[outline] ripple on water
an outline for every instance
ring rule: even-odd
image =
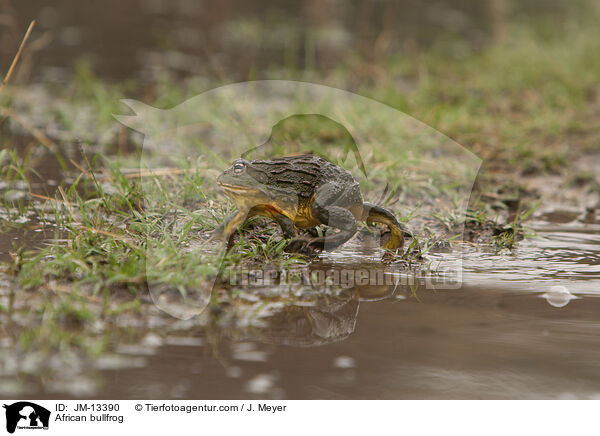
[[[582,232],[580,228],[577,232],[539,232],[536,237],[524,241],[509,255],[500,255],[487,251],[470,250],[460,253],[456,252],[434,256],[443,262],[462,262],[463,272],[463,282],[468,285],[477,285],[519,291],[549,292],[552,286],[561,286],[567,288],[572,295],[583,295],[600,296],[600,234]]]

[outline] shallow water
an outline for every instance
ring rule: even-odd
[[[33,398],[48,397],[215,399],[240,398],[301,399],[323,398],[356,399],[386,398],[472,399],[479,398],[600,398],[600,228],[594,225],[553,227],[545,223],[538,226],[538,236],[524,241],[511,253],[490,253],[473,248],[464,257],[463,286],[459,289],[412,289],[408,286],[375,290],[368,286],[335,298],[288,310],[275,310],[263,317],[261,326],[239,330],[182,328],[175,337],[156,328],[134,344],[118,346],[114,354],[102,357],[95,370],[62,386],[49,384],[22,393]],[[351,249],[331,256],[339,266]],[[431,255],[452,260],[452,252]]]

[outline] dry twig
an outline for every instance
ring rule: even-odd
[[[127,179],[147,177],[155,177],[175,175],[186,174],[193,174],[199,170],[195,168],[186,169],[174,168],[156,168],[158,169],[138,170],[133,170],[134,172],[123,175]],[[109,182],[114,180],[114,178],[110,176],[105,176],[98,179],[98,182]]]
[[[36,21],[34,19],[30,24],[23,38],[16,54],[2,83],[0,86],[0,94],[11,76],[14,69],[20,57],[25,44],[29,37],[32,30],[35,25]]]

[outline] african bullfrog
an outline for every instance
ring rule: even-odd
[[[359,185],[350,172],[323,158],[312,155],[298,155],[264,160],[251,160],[238,159],[217,178],[217,184],[235,203],[238,209],[226,218],[213,234],[228,239],[239,226],[250,217],[259,215],[269,217],[278,223],[285,238],[292,239],[286,247],[286,251],[331,250],[351,239],[357,231],[357,220],[365,221],[369,224],[376,222],[387,225],[391,233],[383,246],[387,249],[397,249],[403,246],[405,232],[392,212],[382,207],[363,201]],[[298,236],[297,229],[311,229],[321,224],[340,230],[333,235],[317,236]]]

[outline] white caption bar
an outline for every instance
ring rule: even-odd
[[[186,401],[87,401],[3,400],[0,434],[35,435],[35,430],[45,430],[42,435],[118,435],[149,430],[153,434],[239,434],[258,433],[262,435],[319,434],[370,435],[376,433],[437,434],[483,435],[530,434],[558,435],[573,434],[598,434],[598,425],[594,418],[600,404],[596,401],[577,402],[555,401],[278,401],[216,401],[208,400]]]

